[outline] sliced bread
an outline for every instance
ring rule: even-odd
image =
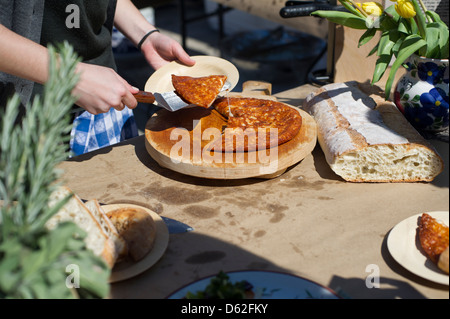
[[[103,229],[107,236],[113,240],[118,251],[118,258],[120,259],[128,254],[128,248],[126,243],[124,239],[119,234],[116,228],[112,222],[108,217],[104,211],[97,199],[93,199],[84,203],[89,210],[94,216]]]
[[[63,186],[53,193],[49,202],[49,206],[52,207],[71,194],[72,195],[67,203],[53,216],[47,221],[46,226],[49,229],[53,229],[60,223],[71,221],[78,225],[80,229],[86,232],[85,242],[88,249],[89,249],[96,255],[104,259],[107,264],[112,268],[114,265],[118,257],[118,252],[114,240],[107,234],[102,226],[94,215],[86,206],[81,199],[68,188]]]
[[[352,81],[343,83],[335,83],[324,86],[306,98],[303,108],[313,116],[318,126],[318,141],[325,155],[327,162],[333,171],[347,181],[356,182],[405,182],[432,181],[443,169],[443,161],[433,147],[414,128],[392,102],[386,101],[379,95],[372,92],[373,88]]]

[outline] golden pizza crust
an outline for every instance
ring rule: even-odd
[[[448,226],[444,225],[428,214],[424,213],[420,218],[419,223],[419,238],[421,246],[428,257],[433,263],[438,264],[441,254],[448,248],[449,244],[449,230]]]
[[[207,108],[211,106],[217,97],[225,83],[228,77],[224,75],[213,75],[202,77],[179,76],[172,74],[172,83],[175,89],[175,93],[183,100],[187,103]]]

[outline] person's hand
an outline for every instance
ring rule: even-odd
[[[177,61],[185,65],[191,66],[195,64],[195,60],[190,57],[179,43],[173,39],[165,35],[158,32],[155,32],[148,37],[144,42],[141,47],[142,52],[150,65],[152,67],[156,70],[168,63],[172,61]]]
[[[116,73],[113,69],[101,66],[84,63],[77,64],[77,71],[80,75],[79,81],[72,92],[74,96],[78,98],[76,104],[94,115],[107,112],[112,108],[120,111],[127,107],[131,109],[137,107],[137,102],[133,94],[138,92],[138,89],[133,87],[125,80]]]

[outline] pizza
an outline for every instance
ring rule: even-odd
[[[172,74],[172,84],[175,88],[175,92],[184,102],[206,108],[210,107],[218,96],[228,77],[224,75],[213,75],[201,77],[179,76]]]
[[[421,246],[428,257],[432,262],[437,264],[439,260],[440,255],[448,248],[449,244],[449,228],[445,224],[441,223],[432,217],[428,214],[424,213],[420,218],[419,223],[419,239]]]
[[[291,107],[283,103],[271,100],[252,98],[224,97],[216,99],[213,105],[214,109],[228,121],[223,130],[222,137],[211,143],[209,149],[213,151],[232,152],[240,152],[262,150],[278,146],[289,141],[297,135],[302,125],[302,118],[299,112]]]

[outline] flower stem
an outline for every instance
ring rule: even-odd
[[[412,3],[416,12],[415,20],[416,20],[420,35],[424,40],[426,39],[426,35],[425,31],[426,27],[426,23],[424,14],[416,0],[411,0]]]
[[[428,11],[425,5],[422,0],[419,0],[420,5],[422,8],[424,12]]]
[[[426,14],[427,10],[428,11],[423,1],[424,0],[419,0],[419,3],[422,8],[424,13]],[[428,21],[429,23],[429,21],[428,17],[425,17],[427,23]]]

